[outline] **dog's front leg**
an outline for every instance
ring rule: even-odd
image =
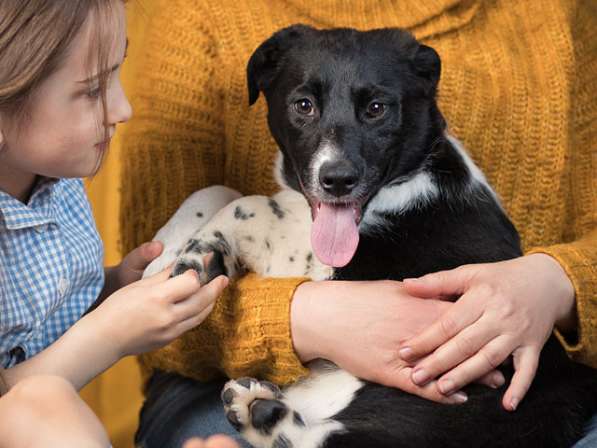
[[[220,210],[233,201],[241,197],[241,193],[224,186],[212,186],[197,191],[188,197],[164,226],[158,231],[152,240],[162,242],[164,247],[161,255],[150,263],[145,270],[143,276],[147,277],[161,271],[173,263],[193,234],[204,227],[214,216]]]

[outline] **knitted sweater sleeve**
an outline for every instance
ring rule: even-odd
[[[568,199],[569,229],[570,234],[563,237],[567,242],[547,247],[536,247],[530,252],[542,252],[553,256],[564,268],[575,288],[578,323],[577,334],[569,335],[557,334],[571,357],[581,362],[597,367],[597,179],[596,151],[597,147],[597,64],[597,24],[588,2],[580,2],[572,28],[575,60],[575,70],[571,93],[570,127],[569,131],[572,141],[572,151],[569,162],[570,195]]]
[[[218,75],[219,42],[213,37],[199,8],[185,8],[170,0],[157,6],[161,13],[151,17],[142,42],[141,57],[129,62],[138,65],[130,67],[136,74],[129,91],[136,116],[123,131],[121,156],[122,164],[121,241],[123,253],[152,238],[158,228],[164,224],[189,194],[208,185],[224,183],[225,164],[222,101],[224,88]],[[294,351],[290,334],[290,303],[295,289],[304,279],[263,279],[250,275],[227,289],[206,321],[165,348],[142,356],[141,361],[145,374],[155,368],[176,372],[204,381],[224,373],[229,377],[256,376],[282,384],[293,381],[306,372]]]

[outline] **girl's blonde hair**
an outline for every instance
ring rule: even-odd
[[[93,70],[97,69],[98,78],[104,117],[104,125],[107,126],[106,92],[109,75],[109,60],[114,38],[113,11],[115,4],[124,2],[127,0],[0,0],[0,114],[8,116],[12,122],[15,118],[17,127],[26,115],[29,101],[41,83],[57,70],[65,58],[74,39],[81,30],[87,19],[93,15],[97,20],[91,36],[91,51],[87,62],[91,76]],[[104,131],[107,135],[109,129],[105,126]]]

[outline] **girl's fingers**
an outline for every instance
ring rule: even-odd
[[[518,348],[513,354],[515,372],[510,385],[503,398],[502,403],[506,410],[514,411],[525,396],[535,376],[539,360],[540,350],[530,346]]]
[[[208,316],[212,311],[215,305],[215,302],[211,302],[208,306],[203,309],[200,313],[190,317],[183,321],[178,324],[176,328],[176,332],[178,336],[196,327],[202,323]]]
[[[436,321],[420,334],[404,342],[401,346],[399,353],[400,358],[410,362],[427,355],[452,338],[465,328],[478,320],[481,316],[483,311],[480,307],[467,307],[466,296],[464,296]]]
[[[197,292],[190,296],[185,297],[174,304],[174,311],[179,321],[185,320],[203,311],[203,309],[214,302],[228,284],[228,279],[224,276],[219,276],[200,288]],[[186,273],[181,275],[182,276],[186,275]]]
[[[485,375],[495,370],[510,354],[514,348],[511,341],[505,336],[499,336],[482,347],[476,354],[459,365],[441,377],[438,381],[438,387],[440,391],[445,394],[449,394],[463,387]],[[503,375],[501,379],[501,384],[495,384],[489,383],[488,385],[497,387],[503,384]]]
[[[489,342],[497,336],[497,332],[493,329],[493,325],[489,323],[487,318],[481,318],[465,328],[455,336],[442,345],[426,358],[417,364],[414,370],[413,376],[413,380],[416,384],[421,385],[452,369],[473,357]],[[474,377],[471,381],[496,368],[498,366],[493,366],[484,370]],[[455,386],[445,393],[450,393],[460,388]]]
[[[205,441],[199,438],[193,438],[188,440],[184,443],[183,448],[239,448],[238,444],[231,438],[227,436],[223,435],[215,435],[210,437]]]
[[[172,308],[175,314],[175,318],[177,322],[182,322],[199,314],[206,308],[214,303],[218,296],[219,295],[212,292],[206,287],[201,287],[198,291],[187,298],[174,304]]]
[[[164,282],[169,279],[172,269],[172,264],[163,270],[141,280],[144,285],[155,285]]]
[[[169,278],[158,284],[152,284],[154,290],[164,297],[168,303],[176,303],[186,299],[190,296],[198,291],[200,287],[199,276],[194,270],[190,269],[182,274],[175,277]],[[156,274],[156,276],[164,276],[164,270],[162,273]]]
[[[214,435],[209,438],[206,442],[205,448],[238,448],[238,444],[234,440],[227,436],[221,435]]]

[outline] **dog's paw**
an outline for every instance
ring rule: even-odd
[[[224,406],[227,419],[235,429],[241,432],[251,427],[264,434],[271,434],[273,427],[288,414],[289,410],[286,405],[279,400],[283,397],[279,387],[267,381],[261,381],[251,378],[242,378],[227,382],[222,392],[221,397]]]
[[[196,238],[190,239],[183,248],[175,261],[172,272],[172,276],[180,275],[190,269],[194,269],[198,274],[202,283],[205,284],[220,275],[225,275],[232,279],[242,270],[242,265],[233,253],[230,245],[221,232],[217,231],[213,231],[206,235],[201,234]]]

